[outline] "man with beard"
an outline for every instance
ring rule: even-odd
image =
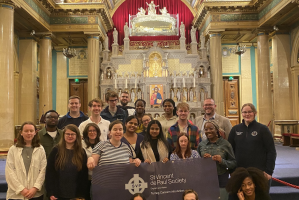
[[[121,94],[120,99],[121,106],[119,105],[118,107],[122,108],[126,113],[128,117],[129,116],[134,115],[135,111],[135,108],[130,106],[127,106],[127,105],[129,101],[129,93],[127,91],[123,91]]]
[[[50,110],[45,113],[45,127],[38,132],[40,138],[40,142],[43,147],[44,147],[46,154],[47,158],[50,153],[53,147],[58,144],[63,133],[63,131],[57,128],[59,114],[54,110]]]
[[[204,104],[203,106],[205,113],[204,115],[195,118],[195,124],[200,130],[202,138],[202,140],[206,140],[207,138],[205,134],[204,133],[204,125],[207,120],[214,120],[223,131],[224,129],[225,137],[224,139],[228,139],[228,136],[232,128],[232,126],[229,119],[216,113],[215,110],[216,106],[215,102],[212,98],[208,98],[204,100]]]

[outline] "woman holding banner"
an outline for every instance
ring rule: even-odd
[[[166,163],[169,159],[169,154],[170,156],[169,149],[169,145],[164,136],[160,122],[157,120],[152,120],[149,124],[143,141],[141,144],[141,149],[145,164],[146,163],[158,162],[160,161],[164,163]]]
[[[220,200],[228,200],[228,194],[226,191],[225,187],[228,181],[229,175],[229,170],[233,170],[237,165],[233,151],[232,147],[229,142],[220,136],[221,130],[216,122],[212,120],[208,120],[204,126],[205,133],[207,137],[207,140],[201,142],[198,147],[198,151],[202,158],[212,158],[212,160],[216,161],[219,184],[220,190]]]
[[[170,160],[188,159],[197,158],[201,158],[196,150],[191,150],[191,148],[189,144],[189,138],[188,134],[182,132],[178,137],[177,140],[176,148],[172,154],[171,153]]]

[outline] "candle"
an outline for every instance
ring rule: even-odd
[[[129,88],[127,86],[127,79],[125,79],[125,88]]]
[[[195,76],[193,79],[193,86],[195,89]]]
[[[174,89],[176,86],[176,78],[174,78]]]
[[[185,87],[185,78],[183,78],[183,87]]]
[[[135,88],[137,88],[137,76],[135,79]]]
[[[115,90],[117,87],[117,80],[115,79],[114,78],[115,82]]]

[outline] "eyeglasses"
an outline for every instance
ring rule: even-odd
[[[65,135],[69,137],[75,137],[77,135],[75,134],[66,133]]]
[[[114,103],[112,102],[117,102],[118,100],[119,99],[115,99],[113,100],[109,100],[109,102]]]
[[[98,131],[95,130],[88,130],[89,133],[96,132]]]
[[[147,120],[142,120],[143,123],[151,121],[150,119],[145,119]]]
[[[214,105],[215,104],[204,104],[205,107],[210,107]]]
[[[254,112],[252,111],[242,111],[242,114],[246,114],[244,115],[248,114],[252,114]]]

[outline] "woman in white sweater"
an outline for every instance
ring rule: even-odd
[[[5,170],[5,174],[6,180],[8,184],[7,199],[22,199],[43,200],[43,192],[42,188],[45,178],[45,172],[47,163],[46,156],[44,148],[40,145],[39,138],[36,127],[32,122],[26,122],[22,124],[19,135],[18,133],[17,143],[9,149],[6,164]]]

